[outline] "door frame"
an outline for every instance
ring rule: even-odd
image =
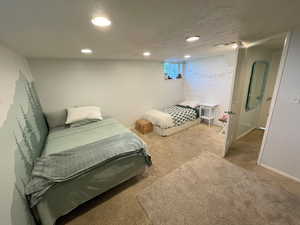
[[[269,110],[269,114],[262,142],[260,149],[259,156],[257,162],[258,165],[260,165],[263,154],[264,149],[266,142],[271,121],[275,104],[277,99],[278,93],[279,88],[281,83],[283,72],[285,67],[288,50],[290,43],[291,36],[291,32],[280,34],[252,43],[251,45],[246,46],[246,48],[252,47],[258,45],[275,38],[281,36],[285,34],[285,39],[284,43],[281,57],[278,71],[276,81],[273,92],[272,99]],[[233,77],[232,79],[231,90],[231,97],[229,103],[229,107],[230,111],[232,109],[232,105],[235,92],[235,82],[238,82],[238,74],[239,58],[240,50],[238,50],[236,57],[236,64]],[[226,137],[224,149],[223,153],[223,157],[225,157],[229,150],[230,146],[233,141],[230,144],[228,141],[228,133],[230,125],[229,126],[230,121],[229,117],[228,124],[226,131]],[[237,130],[237,127],[233,128]]]
[[[268,138],[269,130],[271,123],[273,115],[274,109],[277,99],[279,90],[282,80],[284,70],[286,65],[286,61],[291,39],[291,32],[288,32],[286,35],[283,48],[281,57],[275,85],[269,110],[269,117],[268,115],[265,131],[263,137],[262,143],[260,149],[259,156],[257,161],[257,165],[261,165],[262,162],[261,162],[265,147],[267,138]]]
[[[239,59],[241,56],[241,49],[239,48],[238,47],[235,53],[235,65],[232,78],[230,90],[230,97],[228,107],[229,105],[228,110],[231,111],[232,111],[232,107],[234,96],[236,85],[238,81],[238,74],[237,74],[239,71]],[[225,139],[224,147],[222,156],[225,157],[228,152],[231,142],[228,141],[229,135],[228,137],[228,132],[231,127],[230,126],[230,122],[232,115],[229,115],[227,127],[225,133],[226,134]]]

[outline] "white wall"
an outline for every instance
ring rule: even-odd
[[[8,118],[15,120],[15,115],[10,115],[9,112],[14,100],[16,83],[19,77],[19,70],[22,70],[26,74],[30,76],[30,71],[26,60],[22,57],[7,48],[0,45],[0,139],[1,147],[0,176],[1,180],[0,191],[0,212],[1,224],[9,225],[18,223],[13,221],[21,221],[25,225],[27,220],[24,216],[25,212],[21,205],[18,205],[18,199],[13,200],[15,180],[15,152],[16,146],[12,135],[13,130],[8,125]],[[11,215],[14,217],[12,221]]]
[[[224,111],[228,110],[228,106],[230,98],[233,73],[236,65],[236,53],[232,51],[229,53],[224,55],[198,59],[187,63],[186,67],[184,85],[184,95],[187,100],[196,100],[202,103],[217,104],[219,105],[218,111],[218,117],[224,113]],[[218,124],[218,120],[215,120],[215,123]]]
[[[295,98],[300,100],[300,74],[299,76],[300,66],[299,62],[300,54],[300,29],[293,31],[291,35],[290,45],[288,49],[286,61],[283,70],[282,78],[277,95],[268,131],[265,138],[265,143],[261,157],[261,163],[267,166],[291,176],[292,176],[300,181],[300,165],[299,161],[300,157],[300,134],[299,130],[300,120],[300,102],[294,101]]]
[[[52,112],[59,111],[71,106],[80,105],[97,105],[101,107],[104,114],[115,117],[125,124],[130,125],[146,111],[152,108],[162,108],[179,102],[183,100],[183,84],[182,80],[164,80],[163,67],[160,62],[142,61],[116,61],[94,60],[31,60],[29,61],[35,81],[36,88],[45,112]]]

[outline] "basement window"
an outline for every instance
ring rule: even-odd
[[[167,80],[174,79],[179,79],[183,78],[184,63],[178,63],[164,62],[163,66],[164,70],[165,79]]]

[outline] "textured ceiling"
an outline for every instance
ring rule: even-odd
[[[283,35],[283,36],[272,39],[269,40],[261,44],[260,46],[273,50],[275,50],[282,49],[284,45],[285,37],[285,35]]]
[[[214,47],[215,44],[240,40],[253,41],[286,31],[300,24],[300,0],[200,0],[103,0],[99,1],[95,0],[1,0],[0,7],[0,40],[6,45],[18,51],[25,56],[35,58],[88,58],[111,59],[143,59],[142,52],[147,49],[152,52],[151,59],[158,60],[173,58],[181,58],[185,54],[191,54],[193,58],[213,54],[217,54],[227,49]],[[94,27],[89,21],[94,16],[108,16],[112,22],[112,26],[104,29]],[[201,35],[201,40],[195,43],[187,43],[183,40],[189,35]],[[94,54],[90,56],[85,56],[80,53],[80,48],[93,48]]]

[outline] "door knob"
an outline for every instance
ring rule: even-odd
[[[269,97],[265,100],[267,101],[271,101],[272,99],[272,97]]]
[[[230,115],[235,115],[236,113],[232,111],[227,111],[223,112],[226,113]]]

